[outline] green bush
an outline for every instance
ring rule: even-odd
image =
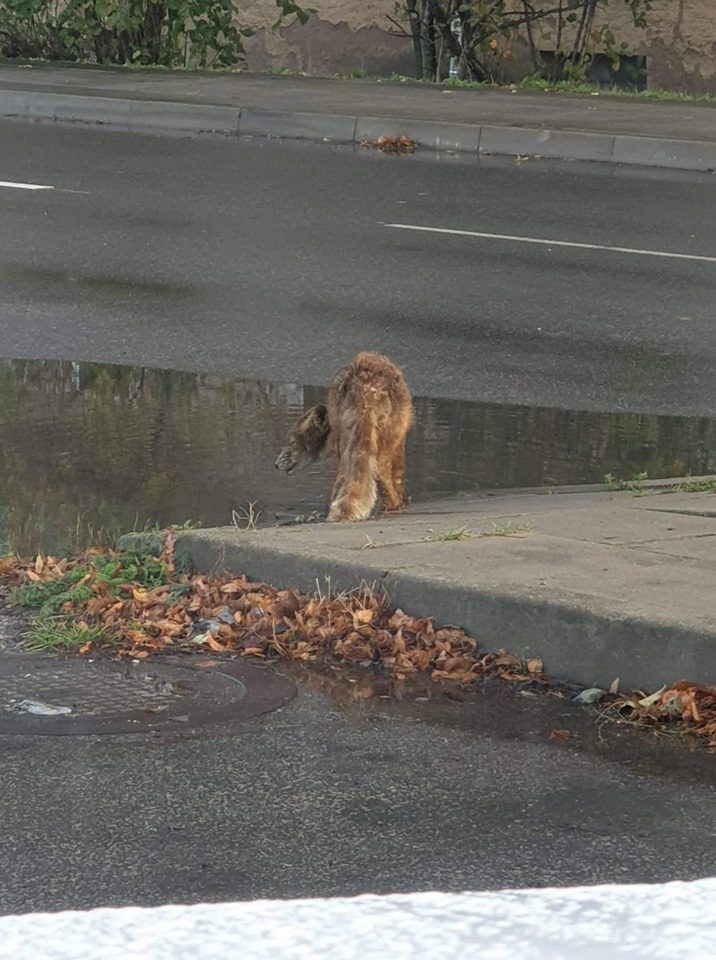
[[[227,67],[240,62],[244,55],[243,40],[253,32],[236,24],[238,11],[233,0],[0,0],[0,55],[10,58],[34,58],[115,64],[159,65],[169,67]],[[277,27],[288,17],[294,16],[303,23],[308,15],[291,0],[275,0],[278,10]]]

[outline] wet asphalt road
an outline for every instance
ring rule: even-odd
[[[153,734],[74,737],[0,736],[3,802],[0,823],[0,913],[116,905],[338,895],[439,889],[450,890],[689,879],[712,874],[715,860],[713,758],[677,743],[659,742],[619,728],[594,726],[594,716],[559,700],[537,701],[502,690],[467,703],[365,700],[352,687],[313,673],[299,683],[297,697],[282,710],[245,722]],[[553,728],[569,729],[569,742],[549,739]]]
[[[406,158],[306,145],[160,137],[7,122],[0,123],[0,180],[52,185],[53,192],[0,188],[0,356],[81,359],[168,367],[287,382],[325,383],[340,362],[360,347],[383,350],[405,367],[413,390],[424,395],[586,409],[710,415],[716,414],[716,327],[713,321],[716,262],[398,230],[389,222],[706,257],[716,257],[716,176],[704,174],[496,158],[479,164],[425,156]]]
[[[716,410],[714,300],[716,263],[393,231],[380,220],[714,256],[714,177],[564,164],[405,159],[271,143],[244,145],[1,123],[0,179],[54,185],[53,192],[0,188],[0,356],[68,358],[163,366],[290,382],[322,383],[355,348],[381,348],[405,366],[415,392],[428,395],[592,409],[713,415]],[[715,858],[713,757],[620,730],[597,728],[590,717],[558,701],[484,697],[469,705],[355,699],[314,676],[300,682],[296,699],[280,711],[244,722],[148,735],[37,737],[0,734],[0,912],[110,905],[416,890],[685,879],[712,874]],[[549,740],[557,727],[572,731],[569,741]]]

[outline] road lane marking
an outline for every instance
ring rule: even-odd
[[[28,190],[50,190],[54,189],[54,186],[48,185],[32,184],[28,183],[5,181],[0,181],[0,187],[14,188]]]
[[[709,256],[690,254],[684,254],[662,251],[575,242],[473,231],[395,223],[382,223],[383,226],[390,228],[478,238],[503,241],[604,251],[630,254],[634,255],[649,256],[716,263],[716,256]]]

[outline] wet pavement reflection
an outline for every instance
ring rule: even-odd
[[[631,723],[616,723],[600,714],[599,707],[582,706],[572,701],[578,687],[556,681],[546,688],[531,682],[507,682],[494,677],[482,677],[470,686],[431,679],[427,674],[413,674],[402,680],[386,674],[377,664],[368,668],[286,661],[277,665],[278,671],[311,691],[321,694],[336,711],[356,724],[368,719],[386,722],[424,724],[450,729],[469,731],[477,737],[495,742],[518,741],[539,744],[550,742],[554,748],[590,755],[624,766],[641,775],[651,775],[681,783],[698,783],[712,776],[712,759],[700,739],[673,732],[656,734],[654,730]],[[553,739],[554,731],[567,732],[566,739]]]
[[[254,503],[263,523],[324,511],[333,466],[323,462],[289,478],[274,469],[274,458],[296,416],[323,397],[322,387],[237,380],[184,372],[65,361],[0,360],[0,552],[64,551],[132,529],[194,520],[206,526],[230,523],[233,512]],[[478,490],[601,482],[607,472],[625,480],[644,471],[650,478],[716,473],[716,420],[615,413],[606,414],[416,397],[416,425],[409,439],[408,486],[414,501]]]

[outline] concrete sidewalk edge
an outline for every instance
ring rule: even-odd
[[[372,142],[380,136],[394,137],[405,135],[415,140],[422,149],[468,154],[476,157],[491,155],[523,156],[616,163],[697,171],[716,171],[716,142],[484,124],[467,124],[395,118],[360,117],[337,114],[309,112],[283,112],[228,106],[11,90],[0,90],[0,117],[30,120],[101,125],[114,129],[142,132],[201,134],[209,133],[243,137],[269,137],[358,145]]]
[[[76,960],[95,960],[100,957],[191,957],[195,960],[231,960],[238,955],[260,960],[296,960],[296,944],[311,943],[310,954],[317,960],[347,960],[358,955],[355,945],[359,943],[361,960],[383,960],[388,954],[414,958],[426,955],[425,944],[438,943],[441,957],[530,957],[535,960],[613,955],[612,944],[619,943],[621,956],[639,960],[655,957],[707,957],[716,932],[712,906],[716,895],[716,879],[709,878],[663,883],[613,884],[449,892],[426,891],[401,893],[270,899],[148,906],[101,907],[88,910],[25,913],[0,917],[3,955],[18,960],[72,958]]]
[[[289,535],[285,548],[258,543],[253,532],[240,533],[229,527],[178,533],[176,544],[177,555],[190,571],[209,573],[219,570],[248,576],[281,588],[294,588],[307,593],[348,591],[367,583],[386,592],[392,604],[415,616],[433,617],[438,624],[463,627],[484,649],[493,650],[504,648],[521,657],[539,657],[544,661],[546,673],[556,679],[605,688],[618,676],[622,688],[654,689],[683,678],[716,683],[716,629],[700,631],[678,625],[593,611],[550,601],[465,585],[401,569],[376,571],[376,566],[359,557],[350,562],[313,555],[294,549]],[[121,549],[160,547],[158,535],[127,534],[117,542]]]

